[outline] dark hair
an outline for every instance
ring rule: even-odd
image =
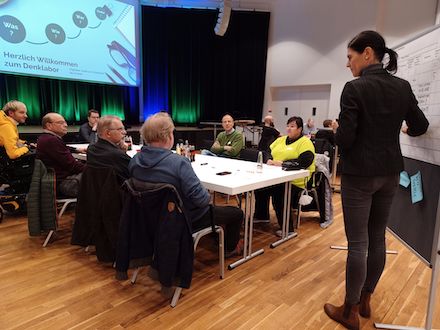
[[[362,53],[366,47],[371,47],[373,50],[377,59],[382,62],[385,54],[388,53],[389,57],[389,61],[385,68],[388,71],[392,73],[397,73],[397,59],[398,55],[395,51],[386,47],[384,38],[377,32],[369,30],[361,32],[356,36],[349,42],[347,47],[352,49],[359,53]]]
[[[301,133],[303,132],[303,119],[301,117],[293,116],[288,119],[287,124],[288,125],[293,122],[295,122],[297,127],[300,128],[301,128],[302,132]]]
[[[323,121],[323,127],[327,128],[332,126],[332,121],[331,119],[327,119]]]
[[[98,111],[94,109],[90,109],[88,112],[88,117],[90,117],[92,113],[97,113],[99,116],[99,112]]]

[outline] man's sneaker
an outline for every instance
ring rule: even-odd
[[[282,237],[282,230],[277,230],[275,233],[276,236],[278,237]],[[288,232],[288,236],[294,234],[294,232]]]
[[[320,223],[320,227],[323,229],[325,229],[329,227],[333,222],[333,220],[327,220],[327,221]]]
[[[253,222],[254,224],[259,223],[270,223],[270,219],[263,219],[253,218]]]

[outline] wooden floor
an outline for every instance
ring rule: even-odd
[[[335,224],[323,231],[312,216],[301,223],[298,237],[274,249],[269,248],[269,243],[275,240],[273,232],[275,225],[259,225],[254,234],[256,248],[264,247],[266,253],[231,271],[226,271],[226,279],[220,280],[218,276],[216,253],[209,238],[205,238],[197,252],[192,288],[184,291],[176,308],[170,308],[168,302],[160,296],[159,285],[146,276],[146,271],[141,272],[135,285],[115,280],[112,266],[98,263],[95,256],[78,247],[70,245],[70,224],[73,218],[73,211],[64,216],[62,222],[65,229],[58,235],[58,239],[46,248],[42,248],[44,237],[32,238],[28,237],[26,217],[7,215],[0,227],[0,329],[188,329],[343,329],[323,313],[323,304],[327,302],[339,304],[343,301],[346,252],[329,249],[329,245],[345,245],[340,196],[334,195]],[[388,248],[398,250],[398,255],[389,255],[382,279],[372,299],[373,316],[371,320],[361,319],[362,329],[373,329],[373,322],[392,323],[397,325],[424,326],[431,270],[391,236],[388,236]],[[434,326],[440,329],[440,316],[438,311],[435,316]],[[439,298],[436,311],[440,310]]]

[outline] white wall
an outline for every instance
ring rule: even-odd
[[[349,40],[362,30],[369,29],[376,30],[383,34],[389,47],[399,43],[435,24],[437,0],[330,0],[275,0],[271,2],[271,18],[263,118],[271,108],[277,128],[283,131],[285,122],[284,109],[279,103],[274,92],[281,88],[294,88],[298,86],[317,85],[331,85],[328,103],[328,116],[332,118],[337,117],[339,110],[339,96],[346,81],[353,79],[350,72],[346,67],[346,46]],[[303,110],[298,109],[298,115]]]

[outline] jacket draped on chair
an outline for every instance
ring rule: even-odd
[[[120,222],[116,260],[116,279],[127,279],[127,268],[150,265],[158,271],[160,283],[167,288],[176,285],[183,288],[190,288],[192,277],[194,253],[190,222],[185,213],[181,199],[175,187],[169,184],[143,182],[132,178],[124,182],[124,202]]]

